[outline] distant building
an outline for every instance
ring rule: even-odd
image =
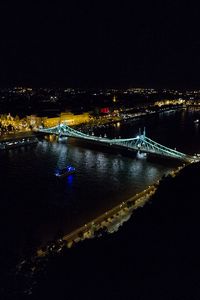
[[[51,127],[56,126],[61,123],[65,123],[65,124],[70,126],[71,125],[78,125],[82,123],[86,123],[89,122],[90,118],[90,117],[89,113],[77,114],[77,115],[70,113],[72,112],[67,112],[65,113],[61,113],[60,116],[52,118],[46,118],[43,122],[45,127]]]
[[[42,118],[35,115],[31,115],[26,117],[29,124],[33,127],[40,127],[38,126],[42,125]]]
[[[60,122],[64,122],[68,125],[77,125],[82,123],[86,123],[89,122],[90,118],[90,117],[89,113],[77,114],[78,115],[74,114],[70,113],[72,112],[69,112],[65,113],[61,113],[60,116]]]
[[[103,107],[105,108],[101,108],[100,111],[100,112],[104,114],[108,114],[110,111],[109,107]]]

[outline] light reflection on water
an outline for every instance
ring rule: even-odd
[[[11,231],[16,227],[16,236],[24,224],[34,232],[38,240],[47,240],[52,238],[58,230],[62,229],[65,233],[84,223],[120,202],[143,190],[157,180],[165,173],[172,169],[173,165],[147,161],[149,160],[102,152],[101,149],[96,150],[84,148],[68,141],[64,143],[50,142],[42,140],[34,147],[29,147],[12,150],[5,153],[0,153],[0,166],[2,171],[0,175],[2,185],[0,209],[12,209],[18,217],[14,217],[7,223]],[[181,150],[189,153],[192,149],[200,153],[199,131],[190,120],[191,118],[184,112],[176,114],[163,115],[150,120],[142,120],[140,126],[146,126],[148,136],[166,145],[180,146]],[[62,168],[69,164],[76,168],[76,174],[60,179],[54,177],[54,171],[57,167]],[[139,126],[129,124],[116,127],[117,135],[126,136],[135,136]],[[101,134],[114,135],[113,128],[106,127]],[[26,240],[22,230],[20,233],[22,241]],[[191,144],[184,143],[189,140]],[[181,134],[184,127],[184,135]]]

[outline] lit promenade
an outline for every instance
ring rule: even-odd
[[[98,217],[70,233],[64,236],[62,239],[68,243],[73,242],[77,239],[78,239],[80,235],[84,236],[84,233],[88,232],[91,230],[95,232],[97,230],[103,227],[105,222],[107,222],[109,218],[114,218],[114,219],[118,217],[120,218],[120,214],[125,211],[128,214],[132,213],[131,212],[139,207],[143,206],[149,199],[149,198],[156,190],[157,189],[155,185],[151,185],[147,189],[123,202],[111,209],[107,211]]]
[[[80,227],[62,237],[62,240],[66,246],[70,248],[74,243],[77,243],[82,240],[95,237],[95,233],[98,233],[98,229],[104,229],[109,232],[109,228],[119,224],[120,225],[130,217],[133,211],[140,207],[144,206],[144,205],[151,197],[156,191],[159,184],[159,180],[155,184],[150,186],[146,189],[114,207],[111,209],[105,212],[98,217],[92,220]],[[173,178],[187,165],[183,164],[183,165],[171,171],[170,174]],[[37,251],[37,256],[44,256],[48,254],[48,251],[42,251],[41,249]],[[62,246],[60,249],[61,250]]]
[[[114,222],[120,223],[120,220],[124,218],[124,216],[130,216],[133,210],[143,206],[155,192],[157,188],[156,185],[153,185],[148,187],[148,188],[132,197],[116,206],[102,214],[98,217],[90,221],[82,226],[78,228],[66,235],[62,237],[62,240],[66,246],[70,248],[73,244],[85,239],[94,237],[96,232],[100,229],[106,228],[107,230]],[[44,250],[38,249],[37,256],[44,256],[48,255],[48,251]]]

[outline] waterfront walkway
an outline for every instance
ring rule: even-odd
[[[104,230],[109,231],[109,227],[111,227],[114,223],[119,224],[122,220],[126,219],[125,217],[131,215],[132,211],[138,208],[143,206],[155,192],[157,188],[157,184],[155,184],[148,187],[148,188],[132,197],[109,210],[104,213],[98,217],[92,220],[68,234],[63,237],[62,239],[65,245],[69,248],[75,243],[88,238],[93,238],[99,230]],[[46,256],[47,252],[40,249],[37,252],[38,256]]]
[[[156,191],[159,185],[159,179],[156,183],[150,186],[141,192],[126,200],[117,205],[111,209],[105,212],[98,217],[92,220],[80,227],[62,237],[63,245],[55,251],[57,252],[61,251],[63,246],[67,246],[68,248],[72,247],[74,243],[77,243],[85,239],[92,238],[99,234],[98,233],[99,231],[101,235],[104,231],[107,232],[111,232],[110,229],[116,226],[116,229],[126,221],[136,209],[143,206],[151,197]],[[187,165],[184,164],[173,170],[168,174],[174,177]],[[44,251],[40,249],[36,252],[38,256],[46,256],[48,253],[48,251]],[[54,247],[51,249],[54,251]]]

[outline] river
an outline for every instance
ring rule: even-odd
[[[41,139],[37,145],[18,148],[0,153],[0,165],[1,199],[0,203],[1,219],[2,241],[8,244],[8,250],[11,246],[22,254],[25,248],[43,244],[59,235],[66,234],[77,227],[96,217],[106,210],[125,200],[143,190],[174,168],[174,162],[156,161],[125,156],[115,153],[107,153],[99,148],[95,149],[84,147],[77,143],[68,141],[62,143]],[[107,135],[107,137],[133,137],[137,135],[139,128],[146,127],[146,135],[159,143],[189,154],[200,153],[199,125],[193,122],[200,115],[199,111],[183,110],[162,113],[146,117],[139,120],[134,120],[102,127],[95,129],[95,134]],[[57,167],[61,168],[70,164],[76,168],[76,174],[63,179],[58,179],[54,176],[54,172]],[[179,161],[176,165],[181,164]]]

